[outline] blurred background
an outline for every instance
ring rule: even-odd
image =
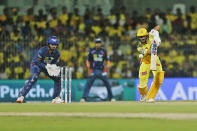
[[[197,43],[196,45],[197,39],[197,24],[196,0],[148,0],[89,0],[18,0],[14,2],[11,0],[0,0],[0,79],[27,79],[30,73],[29,68],[32,57],[39,48],[47,44],[45,39],[49,36],[54,35],[58,36],[60,41],[59,48],[61,52],[61,56],[60,65],[66,65],[73,66],[74,68],[73,78],[80,79],[87,77],[87,70],[85,62],[89,48],[94,47],[94,41],[96,37],[101,37],[103,41],[103,45],[108,51],[111,61],[111,78],[137,78],[139,64],[138,55],[136,49],[137,44],[136,33],[137,29],[147,24],[151,27],[151,25],[157,24],[161,26],[160,34],[162,41],[158,54],[161,58],[164,70],[166,71],[165,77],[197,77]],[[41,78],[46,79],[45,75],[41,74]]]
[[[46,41],[49,36],[56,35],[60,42],[59,47],[61,54],[59,65],[62,66],[68,65],[74,67],[72,87],[73,91],[72,98],[73,101],[79,101],[83,92],[87,76],[87,70],[85,62],[88,54],[88,50],[95,46],[94,39],[100,37],[103,41],[103,45],[107,50],[111,60],[111,71],[110,78],[113,93],[117,95],[116,100],[139,100],[139,95],[136,89],[138,82],[138,72],[140,62],[138,58],[136,33],[138,28],[149,25],[149,30],[155,25],[160,25],[160,35],[162,42],[158,50],[158,54],[161,58],[162,63],[165,74],[165,78],[156,98],[156,100],[197,100],[197,86],[196,82],[197,72],[197,11],[196,13],[197,4],[196,0],[111,0],[14,0],[1,0],[0,3],[0,92],[0,102],[14,102],[18,95],[19,90],[23,87],[25,80],[30,76],[30,63],[34,54],[37,52],[40,47],[47,45]],[[39,101],[46,100],[50,100],[53,90],[53,83],[44,74],[40,74],[40,79],[37,83],[29,93],[26,99]],[[104,100],[107,92],[105,88],[101,83],[96,81],[89,96],[97,100]],[[147,83],[150,86],[152,79]]]

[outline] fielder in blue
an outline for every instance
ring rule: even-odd
[[[56,36],[52,36],[48,38],[48,46],[45,46],[39,49],[39,50],[36,54],[31,62],[30,70],[31,74],[29,78],[25,83],[24,86],[20,92],[17,101],[18,103],[22,103],[25,97],[32,87],[36,82],[39,76],[40,72],[44,72],[48,77],[54,80],[54,91],[52,103],[60,103],[61,101],[61,99],[59,97],[61,89],[60,83],[61,84],[60,76],[55,70],[54,74],[55,73],[57,74],[53,75],[53,72],[51,73],[50,69],[47,68],[47,65],[55,65],[57,68],[57,64],[59,60],[60,54],[60,53],[57,47],[59,43],[57,38]]]
[[[86,64],[88,68],[88,73],[90,77],[89,77],[85,86],[85,88],[81,102],[83,102],[87,101],[88,94],[93,83],[97,78],[102,80],[106,86],[107,87],[108,95],[108,99],[111,101],[115,101],[115,99],[113,99],[112,90],[111,91],[111,86],[107,77],[107,73],[109,73],[110,63],[109,57],[107,56],[107,52],[104,48],[100,47],[102,46],[102,42],[100,38],[99,38],[95,40],[95,48],[91,48],[89,51],[88,56],[88,61],[87,59]],[[104,67],[104,61],[106,61],[106,67]]]

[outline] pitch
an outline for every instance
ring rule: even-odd
[[[139,130],[137,131],[146,130],[156,131],[177,130],[182,131],[188,130],[192,131],[196,130],[197,126],[196,124],[197,120],[197,101],[164,101],[160,102],[152,103],[130,102],[108,102],[86,103],[57,104],[45,103],[25,103],[21,104],[11,103],[0,103],[0,124],[1,130],[6,131],[11,130],[20,131],[25,129],[29,131],[42,130],[52,131],[56,130],[79,131],[93,131],[91,130],[98,131],[120,131],[120,130],[124,131]]]

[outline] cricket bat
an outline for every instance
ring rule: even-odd
[[[156,43],[154,43],[152,44],[151,57],[151,61],[150,70],[155,71],[156,71],[156,67],[157,57],[157,48]]]

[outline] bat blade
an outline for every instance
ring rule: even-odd
[[[151,58],[151,61],[150,70],[155,71],[156,69],[157,55],[157,49],[156,44],[152,44]]]

